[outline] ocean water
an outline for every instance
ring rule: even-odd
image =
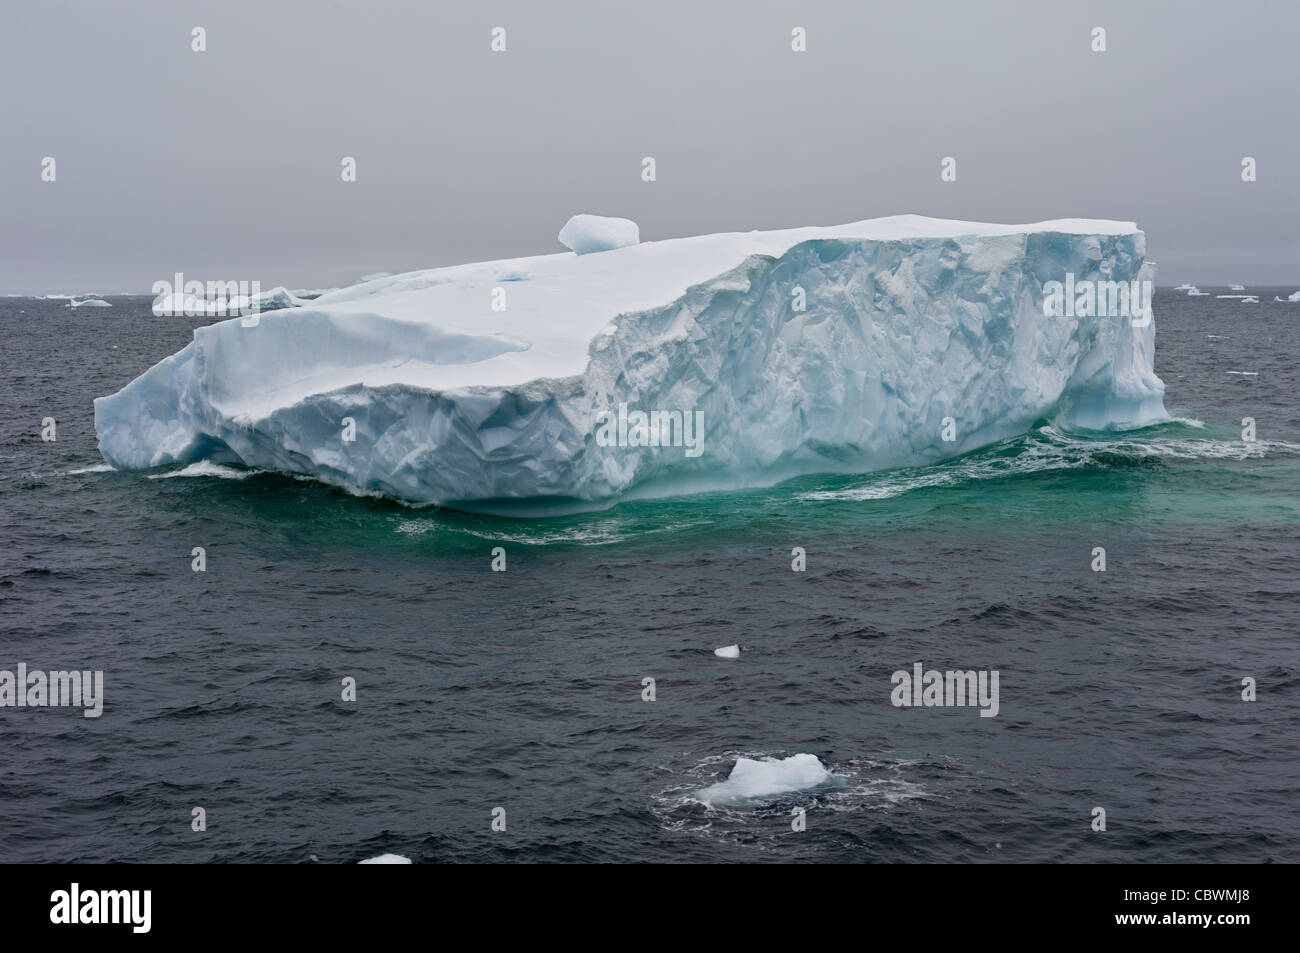
[[[1260,305],[1157,293],[1157,366],[1175,422],[1139,430],[1078,433],[1045,419],[1025,435],[941,465],[858,476],[802,478],[770,489],[628,503],[600,513],[525,522],[354,497],[303,479],[202,464],[134,474],[106,469],[95,448],[92,403],[184,345],[201,319],[153,317],[149,297],[110,297],[112,309],[68,309],[62,301],[0,298],[0,669],[103,669],[106,701],[98,720],[71,709],[0,709],[0,861],[353,862],[389,851],[423,862],[510,861],[874,862],[929,861],[1300,862],[1300,305],[1271,301],[1291,289],[1259,289]],[[736,760],[799,754],[819,756],[834,782],[740,806],[709,806],[692,795],[725,778]],[[999,709],[893,707],[892,672],[925,667],[999,671]],[[494,546],[506,548],[508,571],[490,571]],[[40,440],[42,418],[57,418],[57,441]],[[792,548],[807,550],[807,572],[791,571]],[[193,547],[206,548],[207,572],[191,571]],[[1242,418],[1256,419],[1257,441],[1242,442]],[[357,701],[341,700],[341,679],[356,679]],[[1257,701],[1241,700],[1244,677],[1257,680]],[[1091,571],[1096,546],[1107,549],[1107,571]],[[739,659],[716,658],[713,648],[736,643]],[[1092,831],[1093,808],[1106,809],[1106,831]],[[207,830],[191,830],[193,808],[205,809]],[[806,831],[792,831],[793,809],[806,810]],[[642,700],[644,678],[655,679],[655,701]],[[496,807],[505,808],[505,831],[491,829]]]

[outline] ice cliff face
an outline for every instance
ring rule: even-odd
[[[601,503],[621,496],[758,485],[805,473],[867,470],[936,461],[1015,434],[1049,414],[1086,428],[1163,419],[1163,385],[1153,372],[1154,326],[1124,317],[1045,317],[1043,285],[1071,274],[1075,282],[1155,280],[1144,258],[1144,235],[1130,223],[1076,220],[1006,227],[903,216],[837,227],[717,235],[642,244],[584,255],[565,254],[461,266],[383,278],[327,294],[304,306],[198,328],[192,343],[94,407],[104,459],[119,468],[144,468],[205,458],[309,475],[350,490],[474,508],[537,500]],[[662,446],[649,446],[637,412],[671,421]],[[681,438],[681,423],[699,423],[695,452]]]

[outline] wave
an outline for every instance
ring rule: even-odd
[[[1205,424],[1196,418],[1174,418],[1168,421],[1129,430],[1071,431],[1054,423],[1041,423],[1028,433],[951,460],[924,467],[909,468],[864,475],[854,486],[804,492],[795,498],[807,502],[882,500],[925,488],[958,486],[972,482],[1071,470],[1106,469],[1171,461],[1258,459],[1271,455],[1300,453],[1300,444],[1277,441],[1233,439],[1225,435],[1184,435],[1185,430],[1209,431]]]
[[[148,479],[164,479],[184,477],[210,477],[242,480],[263,471],[248,469],[243,469],[217,464],[207,460],[202,460],[188,465],[181,469],[159,474],[151,474]]]

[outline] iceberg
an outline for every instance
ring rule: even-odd
[[[1290,302],[1300,302],[1300,291],[1298,291],[1288,296],[1287,301]]]
[[[212,315],[221,316],[244,313],[256,313],[297,307],[302,304],[283,286],[251,295],[234,294],[228,297],[207,298],[190,293],[174,292],[157,295],[151,307],[156,316],[186,315],[191,316]]]
[[[631,246],[639,243],[639,226],[630,219],[598,216],[589,214],[580,214],[572,217],[560,231],[558,239],[563,245],[579,255]]]
[[[1133,223],[1081,219],[1005,226],[900,216],[838,226],[718,234],[643,243],[592,254],[567,253],[454,266],[373,279],[249,321],[234,318],[197,328],[189,344],[94,406],[102,457],[120,470],[205,461],[306,475],[355,493],[519,515],[610,505],[621,498],[761,486],[809,473],[866,471],[938,461],[1017,435],[1047,416],[1087,429],[1164,420],[1163,384],[1153,371],[1154,322],[1117,317],[1044,316],[1046,282],[1155,282],[1142,233]]]
[[[70,300],[67,306],[72,308],[91,307],[103,308],[113,306],[108,302],[98,298],[88,298],[84,300]]]
[[[768,802],[783,795],[813,790],[832,780],[833,775],[815,755],[802,753],[782,759],[768,758],[757,760],[742,757],[737,760],[727,779],[704,788],[693,794],[694,798],[710,806],[733,807]]]

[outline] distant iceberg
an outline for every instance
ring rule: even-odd
[[[160,316],[176,315],[197,316],[227,316],[235,314],[257,313],[289,308],[299,307],[302,303],[283,287],[277,287],[272,290],[251,295],[236,294],[229,297],[207,298],[190,293],[176,292],[158,295],[152,305],[153,314]]]
[[[88,298],[84,300],[73,300],[69,301],[68,307],[76,308],[87,307],[105,308],[113,306],[109,302],[96,298]]]
[[[1287,301],[1290,302],[1300,302],[1300,291],[1298,291],[1288,296]]]
[[[1011,226],[900,216],[839,226],[724,234],[642,243],[594,254],[561,254],[441,268],[370,280],[246,322],[236,318],[195,329],[193,342],[94,407],[103,458],[121,470],[204,460],[307,475],[354,492],[475,509],[606,505],[621,497],[758,486],[813,472],[858,472],[939,461],[1023,432],[1048,415],[1089,428],[1165,420],[1164,385],[1153,372],[1154,324],[1115,317],[1044,317],[1044,285],[1071,273],[1077,281],[1154,282],[1143,233],[1130,223],[1076,219]]]

